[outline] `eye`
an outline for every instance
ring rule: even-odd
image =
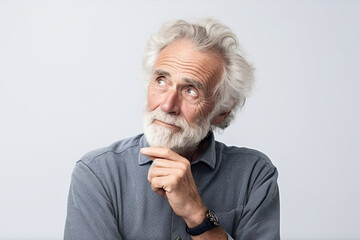
[[[158,85],[163,86],[165,85],[165,80],[161,77],[157,78],[156,80],[158,84]]]
[[[197,97],[198,95],[197,91],[192,87],[190,87],[186,89],[185,92],[191,96],[193,97]]]

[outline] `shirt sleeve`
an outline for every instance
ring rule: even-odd
[[[72,175],[68,199],[67,214],[65,225],[64,238],[66,240],[74,239],[78,240],[85,239],[89,240],[94,239],[109,239],[113,240],[116,239],[123,240],[119,233],[112,203],[104,188],[101,181],[91,169],[87,165],[80,161],[78,161],[74,169]]]
[[[248,194],[248,198],[244,207],[241,219],[236,231],[235,239],[248,240],[252,239],[263,240],[280,240],[280,213],[279,194],[277,180],[278,173],[274,166],[267,166],[262,169],[257,176],[252,188]]]

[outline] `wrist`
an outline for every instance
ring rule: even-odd
[[[190,227],[188,226],[187,225],[186,230],[190,235],[195,236],[200,235],[208,231],[213,229],[218,226],[220,225],[219,220],[217,216],[213,210],[208,210],[207,209],[206,214],[204,221],[200,224],[194,227]]]
[[[198,209],[198,210],[190,212],[192,213],[185,217],[183,217],[183,218],[187,226],[190,228],[197,226],[203,222],[206,217],[206,212],[207,208],[204,206],[203,206]]]

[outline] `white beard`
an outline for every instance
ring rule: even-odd
[[[195,151],[199,143],[206,137],[208,133],[211,129],[210,119],[212,114],[208,114],[210,115],[204,119],[198,119],[194,124],[190,124],[183,118],[179,116],[172,115],[162,111],[160,108],[156,108],[154,111],[150,112],[146,106],[144,111],[143,120],[143,124],[144,132],[146,139],[150,146],[163,147],[168,148],[177,153],[181,155],[184,155]],[[175,130],[171,128],[154,123],[154,120],[159,120],[168,124],[174,125],[180,128],[180,130]]]

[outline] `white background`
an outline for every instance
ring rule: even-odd
[[[231,27],[238,37],[250,60],[256,68],[256,86],[244,109],[238,116],[235,123],[216,138],[228,144],[256,148],[266,153],[278,168],[281,197],[281,225],[282,239],[360,239],[360,188],[359,184],[360,110],[359,84],[360,78],[360,1],[193,1],[109,1],[105,0],[55,1],[32,1],[0,0],[0,235],[0,239],[62,239],[70,176],[75,163],[83,154],[93,149],[142,132],[142,111],[145,99],[141,76],[141,62],[145,44],[151,33],[156,32],[164,21],[175,18],[214,17]]]

